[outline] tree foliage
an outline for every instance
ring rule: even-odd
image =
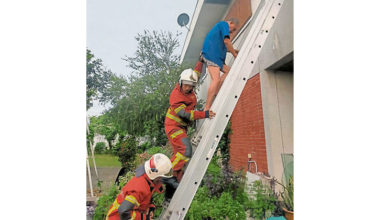
[[[104,142],[98,142],[95,147],[94,149],[94,153],[97,154],[102,154],[105,150],[106,146]]]
[[[122,137],[126,136],[126,132],[121,130],[120,130],[119,126],[113,121],[111,117],[110,117],[106,114],[105,114],[98,116],[94,116],[90,118],[90,122],[89,127],[90,131],[93,135],[98,134],[104,135],[109,144],[109,148],[111,151],[114,146],[114,143],[113,143],[117,136],[118,134],[120,139]]]
[[[129,57],[127,56],[123,59],[128,62],[128,67],[132,69],[133,76],[138,77],[153,75],[161,73],[165,73],[169,74],[176,69],[179,65],[179,56],[174,54],[175,51],[179,46],[178,38],[179,34],[174,35],[170,32],[156,31],[149,31],[145,30],[143,34],[138,34],[135,38],[138,43],[138,46],[134,57]]]
[[[110,115],[122,129],[133,135],[139,136],[143,136],[147,135],[151,137],[151,141],[158,145],[165,144],[166,140],[164,132],[164,124],[165,114],[169,105],[169,95],[176,83],[181,72],[184,68],[179,63],[179,57],[173,53],[179,45],[177,36],[169,32],[145,31],[143,34],[138,34],[136,38],[138,43],[138,47],[134,57],[128,57],[124,58],[128,63],[128,67],[132,69],[132,74],[127,80],[127,84],[122,81],[125,79],[116,79],[125,85],[118,87],[110,87],[109,91],[117,91],[119,95],[115,101],[113,107],[109,112]]]
[[[87,70],[86,75],[86,80],[87,102],[87,110],[92,106],[92,102],[95,98],[103,103],[104,101],[104,94],[107,87],[110,83],[111,77],[115,75],[109,70],[106,70],[101,59],[96,58],[92,52],[88,48],[87,50],[86,57],[87,61],[86,70]]]

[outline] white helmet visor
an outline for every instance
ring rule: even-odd
[[[182,79],[182,84],[184,84],[194,86],[196,85],[196,83],[191,81],[183,80]]]

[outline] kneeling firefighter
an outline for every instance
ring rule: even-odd
[[[170,172],[173,166],[170,160],[166,155],[159,153],[155,154],[147,161],[142,165],[136,169],[136,174],[122,189],[120,194],[116,198],[109,210],[107,216],[106,220],[148,220],[152,218],[155,207],[152,202],[152,196],[154,192],[163,193],[163,188],[161,180],[165,178],[169,178],[172,176],[164,176]]]

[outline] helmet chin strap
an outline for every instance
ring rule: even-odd
[[[183,91],[182,85],[184,85],[180,83],[180,91]],[[188,93],[184,92],[187,94],[191,93],[193,90],[192,88],[191,91]]]

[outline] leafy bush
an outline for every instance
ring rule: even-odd
[[[104,142],[98,142],[95,147],[94,152],[96,154],[102,154],[105,150],[106,146]]]
[[[229,121],[226,127],[218,145],[218,147],[221,153],[222,164],[225,166],[227,166],[229,162],[230,158],[230,153],[229,149],[230,139],[229,137],[233,132],[231,128],[231,122]]]
[[[228,192],[224,192],[219,196],[210,196],[210,192],[208,190],[206,186],[199,188],[197,193],[185,218],[190,220],[197,219],[222,219],[220,220],[229,219],[233,220],[236,219],[246,219],[246,215],[244,209],[243,204],[233,198],[233,196]]]
[[[293,176],[291,176],[287,184],[284,188],[284,190],[281,196],[283,200],[283,204],[286,209],[290,211],[294,211],[294,196],[293,198],[294,192],[294,180]]]
[[[221,176],[221,167],[218,166],[217,162],[217,158],[215,157],[213,157],[207,169],[205,176],[208,181],[213,181]]]
[[[230,157],[229,152],[229,136],[232,132],[229,123],[225,130],[218,147],[221,153],[220,156],[214,156],[210,163],[205,176],[200,187],[197,192],[186,216],[186,219],[247,219],[246,213],[248,212],[250,216],[256,219],[264,219],[271,216],[280,216],[283,214],[278,197],[268,186],[262,185],[259,181],[254,183],[250,188],[249,193],[245,191],[245,177],[242,172],[234,172],[229,165],[229,161]],[[217,162],[222,160],[222,164]]]
[[[248,197],[244,190],[245,184],[245,180],[242,176],[241,172],[233,172],[230,166],[219,167],[217,162],[218,158],[214,157],[211,161],[201,185],[197,192],[186,216],[186,219],[241,219],[246,219],[245,209],[245,205],[248,201]]]
[[[247,204],[247,208],[250,212],[250,216],[256,219],[263,219],[268,218],[272,216],[279,216],[283,215],[283,211],[281,210],[280,201],[278,201],[277,196],[271,189],[269,186],[264,185],[259,181],[255,181],[250,188],[251,195],[248,203]]]
[[[123,138],[123,140],[119,143],[118,144],[120,149],[118,153],[119,160],[124,168],[127,170],[125,171],[131,171],[135,169],[136,167],[136,161],[135,163],[136,155],[137,143],[134,137],[130,136]]]
[[[229,136],[232,132],[229,123],[225,130],[218,147],[222,155],[213,157],[208,167],[207,171],[197,192],[186,216],[186,219],[246,219],[245,206],[248,202],[248,197],[245,191],[245,180],[241,172],[233,172],[232,168],[228,165],[229,159]],[[217,163],[222,159],[222,164],[221,166]]]
[[[138,147],[137,153],[142,153],[146,151],[147,150],[152,147],[152,144],[151,143],[147,141],[148,142],[146,142],[142,144]]]
[[[210,195],[216,196],[220,196],[224,192],[231,192],[234,198],[241,192],[238,191],[244,191],[245,181],[242,177],[242,174],[239,172],[233,172],[230,166],[224,166],[222,169],[217,166],[215,161],[214,163],[210,163],[210,168],[206,174],[203,180],[204,185],[209,189]]]
[[[167,156],[166,148],[161,147],[157,146],[153,146],[155,147],[152,147],[146,150],[146,151],[149,155],[153,155],[157,153],[159,153],[166,154]]]
[[[154,194],[153,197],[153,203],[156,207],[156,208],[154,212],[154,219],[158,219],[158,218],[161,214],[162,210],[162,206],[164,201],[164,193],[160,193],[162,194]]]
[[[108,192],[99,197],[95,211],[93,220],[102,220],[106,218],[106,215],[109,209],[109,208],[114,201],[116,197],[119,193],[120,191],[116,185],[112,185]]]

